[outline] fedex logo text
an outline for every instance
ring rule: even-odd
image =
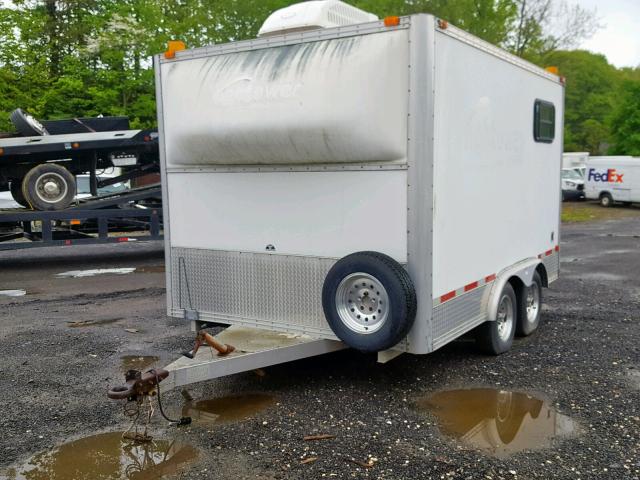
[[[592,180],[598,182],[623,183],[623,178],[624,174],[617,173],[616,169],[608,169],[605,171],[600,173],[595,170],[597,169],[590,168],[588,174],[588,180]]]

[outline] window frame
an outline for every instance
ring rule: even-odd
[[[535,142],[551,144],[555,140],[556,126],[556,112],[555,105],[551,102],[540,99],[536,99],[534,103],[533,130],[534,138]],[[551,107],[553,115],[553,120],[549,122],[541,118],[542,107]],[[540,131],[542,124],[551,124],[552,128],[552,136],[542,136]]]

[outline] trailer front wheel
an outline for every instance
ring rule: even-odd
[[[516,326],[517,299],[515,293],[511,284],[507,282],[503,288],[498,305],[496,320],[483,323],[476,329],[476,342],[479,349],[485,353],[492,355],[498,355],[507,351],[511,348],[515,334]]]
[[[325,315],[330,326],[337,337],[350,347],[366,352],[377,352],[391,348],[406,336],[413,324],[415,318],[417,305],[414,286],[406,270],[397,262],[389,256],[376,252],[359,252],[344,257],[333,266],[326,276],[322,293],[322,302]]]

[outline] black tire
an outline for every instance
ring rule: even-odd
[[[501,335],[502,331],[500,325],[503,323],[497,319],[494,321],[488,321],[480,325],[476,330],[476,345],[482,352],[491,355],[499,355],[506,352],[511,348],[516,330],[517,305],[517,299],[514,290],[508,281],[500,294],[498,315],[500,315],[501,307],[504,302],[510,303],[510,320],[506,319],[508,326],[508,330]]]
[[[608,193],[604,193],[600,195],[600,202],[601,206],[607,208],[612,207],[614,202],[612,196]]]
[[[65,168],[59,165],[47,163],[37,166],[30,170],[24,178],[22,188],[23,195],[29,204],[33,209],[42,211],[61,210],[66,208],[73,202],[76,192],[76,186],[75,177]],[[50,194],[45,190],[52,182],[59,191]]]
[[[414,323],[417,307],[417,302],[414,286],[407,272],[400,264],[390,257],[381,253],[365,251],[352,254],[340,259],[329,271],[324,282],[322,294],[323,309],[328,323],[337,337],[350,347],[365,352],[377,352],[391,348],[403,339],[408,333]]]
[[[22,190],[22,179],[13,179],[10,183],[10,190],[12,197],[16,203],[24,207],[31,208],[28,202],[24,196]]]
[[[28,113],[19,108],[10,113],[10,119],[16,129],[21,135],[29,137],[30,136],[41,136],[48,135],[46,128],[36,119]]]
[[[538,272],[535,272],[533,277],[531,287],[522,287],[518,300],[518,313],[516,325],[516,335],[521,337],[531,335],[539,326],[541,316],[542,298],[542,281]]]

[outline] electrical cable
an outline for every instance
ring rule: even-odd
[[[158,403],[160,412],[164,419],[170,422],[170,423],[174,423],[178,426],[188,425],[192,423],[192,417],[181,417],[180,420],[174,420],[170,418],[164,413],[161,401],[160,379],[159,378],[156,369],[150,369],[149,371],[154,373],[156,380],[156,384],[158,392]]]

